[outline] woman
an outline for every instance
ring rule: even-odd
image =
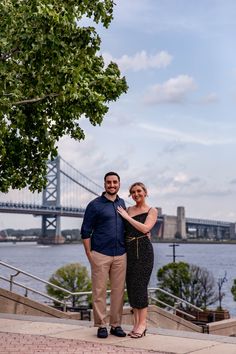
[[[121,216],[125,219],[126,241],[127,247],[127,265],[126,282],[129,301],[133,310],[134,318],[134,325],[130,335],[133,338],[142,338],[146,333],[146,323],[148,303],[148,292],[147,290],[153,267],[154,254],[152,244],[150,240],[150,232],[157,220],[157,209],[149,207],[146,203],[147,190],[144,184],[140,182],[134,182],[129,189],[130,195],[136,204],[133,206],[128,208],[127,211],[120,206],[117,210]]]

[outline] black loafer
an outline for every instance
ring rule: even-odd
[[[111,326],[110,333],[110,334],[114,335],[118,337],[125,337],[126,335],[126,334],[120,326],[118,326],[114,328],[112,327]]]
[[[99,327],[97,331],[97,337],[100,338],[107,338],[108,336],[108,332],[106,327]]]

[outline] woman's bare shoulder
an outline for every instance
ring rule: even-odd
[[[134,206],[130,206],[127,208],[127,212],[130,216],[130,214],[134,213]]]
[[[149,211],[149,215],[150,214],[154,216],[157,216],[158,215],[158,211],[157,208],[153,207],[150,207]]]

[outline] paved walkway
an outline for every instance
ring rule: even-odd
[[[11,354],[69,354],[73,353],[84,354],[110,354],[114,353],[121,354],[204,354],[236,354],[236,338],[232,337],[216,336],[204,334],[149,328],[146,336],[140,339],[131,339],[130,337],[120,338],[110,335],[105,339],[98,339],[96,336],[96,328],[92,327],[91,322],[50,318],[46,317],[23,316],[4,314],[0,314],[0,354]],[[130,326],[122,326],[128,331]]]

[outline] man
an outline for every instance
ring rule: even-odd
[[[120,178],[118,174],[114,172],[108,172],[104,177],[104,185],[105,191],[101,196],[96,198],[87,205],[81,229],[81,236],[83,240],[85,251],[91,266],[92,286],[94,326],[98,327],[97,338],[106,338],[108,335],[106,320],[106,297],[107,283],[109,278],[111,291],[110,298],[110,334],[120,337],[125,337],[126,334],[121,327],[121,321],[123,309],[123,303],[126,269],[126,255],[124,235],[124,226],[122,218],[117,211],[117,206],[125,206],[124,200],[117,195],[120,187]]]

